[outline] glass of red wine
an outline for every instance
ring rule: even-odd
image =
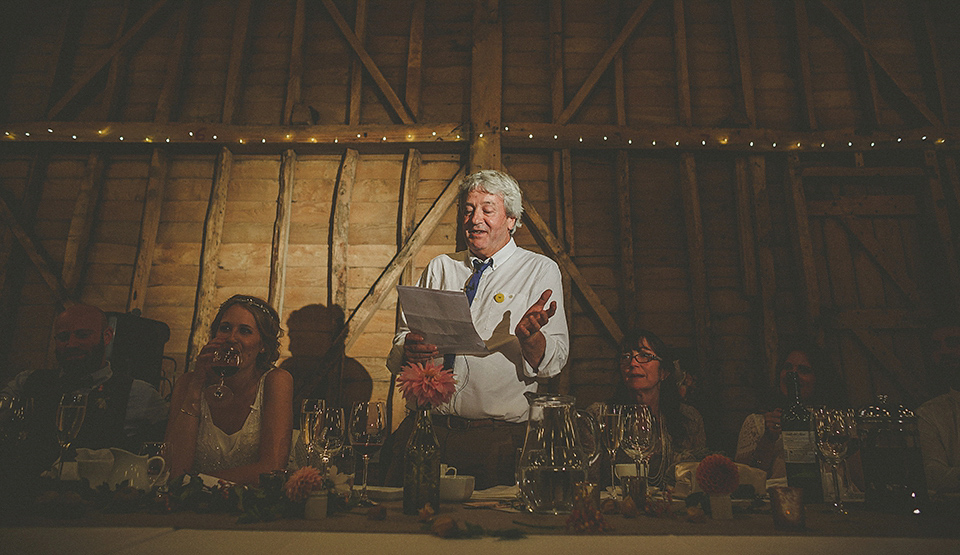
[[[378,451],[382,446],[387,433],[384,402],[355,402],[352,407],[349,425],[349,436],[350,442],[356,452],[362,455],[363,461],[363,476],[360,499],[360,503],[366,505],[371,504],[367,492],[367,488],[370,456]]]
[[[242,362],[242,358],[240,346],[235,343],[224,343],[217,348],[213,355],[212,362],[212,370],[221,377],[218,384],[207,387],[211,402],[222,404],[230,401],[234,395],[231,389],[225,385],[225,379],[234,375],[238,372]]]

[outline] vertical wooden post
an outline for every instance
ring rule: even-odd
[[[501,137],[500,132],[502,108],[502,60],[503,56],[502,35],[502,22],[498,0],[476,0],[473,23],[473,35],[471,77],[471,130],[469,174],[481,169],[501,170]]]
[[[355,149],[347,149],[343,157],[338,178],[334,203],[333,226],[331,231],[330,278],[328,306],[340,306],[345,316],[349,314],[347,303],[347,284],[350,202],[351,202],[359,155]],[[336,384],[336,391],[332,393],[328,392],[328,398],[338,406],[342,395],[343,359],[346,347],[336,344],[332,347],[340,350],[340,356],[336,358],[335,378],[328,383]]]
[[[751,127],[756,127],[756,109],[754,85],[752,79],[752,69],[748,27],[744,4],[744,0],[731,0],[731,9],[736,48],[738,58],[742,101],[745,115]]]
[[[104,162],[99,151],[92,151],[89,156],[85,175],[80,187],[71,221],[66,243],[62,273],[64,285],[71,296],[78,297],[81,277],[86,264],[86,257],[103,183]]]
[[[809,28],[805,0],[794,0],[795,23],[797,46],[797,54],[799,65],[803,112],[810,130],[817,130],[818,126],[814,107],[811,71],[809,57]]]
[[[928,181],[928,203],[936,221],[937,229],[943,248],[944,261],[950,280],[951,290],[955,292],[955,308],[960,308],[960,271],[957,260],[957,252],[948,215],[946,211],[946,206],[940,174],[938,160],[936,152],[929,150],[924,152]]]
[[[805,314],[805,330],[807,334],[822,343],[822,326],[820,326],[820,300],[817,270],[814,259],[813,248],[809,230],[809,222],[805,196],[799,167],[799,155],[791,154],[788,158],[787,180],[786,180],[788,204],[792,213],[789,219],[793,241],[804,294]]]
[[[761,156],[748,157],[750,178],[752,185],[753,210],[756,227],[758,269],[762,316],[761,320],[763,348],[767,385],[772,386],[778,358],[778,347],[779,337],[776,322],[775,305],[776,283],[773,249],[774,241],[766,177],[765,157]]]
[[[286,90],[286,95],[282,119],[283,124],[293,124],[293,113],[295,108],[301,101],[303,65],[303,47],[306,23],[305,6],[305,0],[296,0],[290,54],[290,60]]]
[[[704,259],[704,240],[695,161],[692,153],[682,153],[681,158],[680,176],[685,218],[690,278],[690,288],[692,301],[696,351],[698,363],[703,369],[709,360],[710,330],[710,310],[707,294],[706,267]]]
[[[637,315],[635,269],[631,197],[630,192],[631,186],[629,172],[629,156],[627,151],[620,149],[617,153],[617,201],[619,209],[619,221],[620,227],[619,240],[620,246],[621,302],[626,329],[633,329],[636,325],[636,313]]]
[[[285,282],[291,213],[297,163],[297,155],[293,149],[288,149],[283,153],[280,171],[276,215],[271,246],[271,263],[269,283],[268,301],[277,311],[282,319],[283,310]]]
[[[353,58],[351,64],[350,93],[348,123],[350,125],[358,125],[360,121],[362,98],[362,79],[363,65],[360,60]],[[366,0],[356,0],[356,14],[354,26],[354,31],[357,38],[362,44],[365,38],[367,4]]]
[[[161,149],[154,149],[151,160],[148,180],[141,220],[140,235],[138,240],[137,255],[126,308],[128,312],[136,309],[143,310],[151,271],[163,200],[168,167],[166,152]]]
[[[223,225],[227,201],[227,193],[232,169],[233,155],[229,148],[223,147],[217,157],[212,186],[204,223],[204,231],[193,319],[187,347],[184,371],[189,371],[199,350],[208,339],[209,328],[215,315],[216,300],[216,276],[219,263],[222,240]]]
[[[674,40],[676,64],[678,95],[678,105],[681,125],[689,126],[692,122],[692,112],[688,63],[686,33],[684,6],[683,0],[673,0],[675,32]]]

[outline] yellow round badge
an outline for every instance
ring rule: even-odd
[[[501,293],[497,293],[494,297],[495,302],[499,303],[503,303],[505,296]]]

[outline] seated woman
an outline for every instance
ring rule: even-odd
[[[671,484],[675,481],[674,470],[676,463],[685,460],[695,460],[695,452],[706,448],[706,439],[702,417],[695,408],[683,402],[679,392],[672,353],[659,337],[647,330],[635,330],[625,335],[621,345],[621,354],[619,358],[620,381],[608,405],[644,404],[650,407],[652,413],[660,418],[663,437],[663,456],[652,461],[649,477],[651,484],[661,486]]]
[[[235,295],[221,305],[211,327],[212,340],[200,350],[194,370],[183,375],[175,384],[166,435],[166,440],[171,477],[191,473],[205,473],[222,479],[245,484],[257,484],[260,474],[286,468],[288,460],[292,431],[293,380],[288,371],[272,366],[279,357],[279,339],[282,332],[276,311],[263,300],[251,296]],[[212,370],[212,359],[217,348],[231,342],[241,350],[240,370],[223,380],[231,393],[217,400],[211,390],[222,378]]]
[[[767,395],[764,405],[767,409],[762,413],[748,415],[740,429],[735,461],[766,471],[768,479],[786,477],[780,421],[782,411],[788,402],[785,378],[788,372],[796,372],[799,379],[801,401],[808,407],[825,406],[829,408],[840,408],[845,406],[845,396],[843,388],[836,376],[828,370],[827,360],[822,350],[813,342],[799,341],[783,348],[773,391]]]

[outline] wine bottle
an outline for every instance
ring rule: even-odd
[[[816,453],[816,442],[810,413],[804,405],[800,395],[799,379],[796,372],[788,372],[785,376],[789,405],[783,409],[781,417],[782,436],[787,479],[789,487],[798,487],[803,489],[803,503],[823,503],[822,481]]]
[[[434,512],[439,512],[440,496],[440,450],[438,441],[432,427],[430,406],[418,408],[415,428],[407,443],[404,459],[403,514],[415,515],[429,503]]]

